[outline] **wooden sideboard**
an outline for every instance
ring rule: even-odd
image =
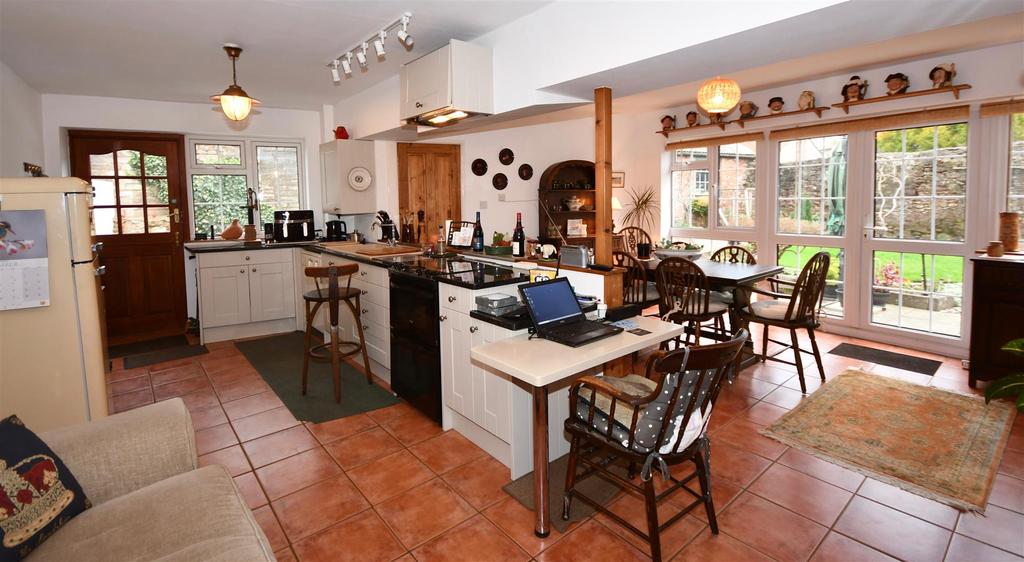
[[[970,352],[969,385],[974,387],[977,381],[990,381],[1021,370],[1019,359],[1000,349],[1007,341],[1024,337],[1024,259],[977,257],[973,259],[973,287]]]

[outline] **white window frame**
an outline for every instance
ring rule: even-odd
[[[246,186],[257,190],[259,197],[257,147],[293,147],[298,149],[299,207],[306,208],[308,204],[308,191],[305,171],[306,157],[304,143],[301,139],[256,137],[233,137],[197,136],[187,138],[188,152],[186,163],[186,182],[188,194],[188,210],[191,229],[188,238],[193,241],[196,228],[192,179],[193,175],[246,175]],[[198,165],[195,159],[195,144],[213,144],[234,145],[242,147],[241,155],[242,165],[227,164],[215,165]],[[261,230],[261,226],[257,224],[257,231]]]

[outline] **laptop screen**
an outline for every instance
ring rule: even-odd
[[[557,278],[553,280],[520,286],[520,290],[537,326],[540,326],[582,315],[582,311],[569,282],[567,278]]]

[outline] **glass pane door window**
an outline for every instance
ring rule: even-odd
[[[274,210],[300,209],[299,148],[294,146],[267,146],[257,145],[256,152],[258,186],[257,190],[260,202],[260,218],[263,223],[272,222]]]
[[[118,150],[109,153],[89,155],[89,171],[94,189],[93,208],[93,235],[103,235],[161,233],[171,233],[171,203],[168,192],[167,157],[134,150]]]
[[[717,209],[717,226],[724,229],[745,228],[753,228],[755,221],[757,142],[753,141],[718,146]]]
[[[777,225],[777,232],[781,234],[795,234],[840,237],[844,235],[846,226],[847,135],[831,136],[779,142]]]
[[[967,180],[967,144],[968,128],[966,123],[953,124],[876,132],[875,142],[874,238],[937,241],[963,241],[965,236]]]
[[[1024,213],[1024,113],[1011,114],[1009,178],[1006,210]]]
[[[694,148],[676,150],[673,156],[670,199],[671,203],[671,228],[696,229],[706,229],[709,224],[708,217],[710,198],[710,172],[708,164],[708,148]]]
[[[795,282],[803,268],[810,259],[819,252],[827,252],[830,257],[829,266],[826,277],[826,285],[820,309],[820,313],[826,316],[840,318],[844,316],[843,304],[844,294],[845,253],[842,248],[832,247],[789,245],[783,244],[777,246],[777,265],[784,267],[784,272],[778,276],[784,280]],[[782,285],[778,288],[783,292],[789,293],[791,288]]]
[[[232,219],[244,218],[247,201],[247,183],[245,175],[193,174],[191,178],[194,219],[194,229],[198,232],[218,234],[231,223]]]
[[[957,336],[961,335],[961,319],[963,295],[964,257],[960,256],[905,252],[874,251],[872,255],[873,269],[871,308],[871,323],[942,335]]]

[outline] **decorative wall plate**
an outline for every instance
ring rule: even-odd
[[[533,175],[533,170],[531,165],[527,164],[522,164],[518,170],[518,174],[521,179],[525,181],[531,179]]]
[[[372,176],[369,170],[363,167],[353,167],[348,174],[348,183],[353,190],[361,192],[369,188],[372,182]]]
[[[485,175],[488,169],[488,166],[485,160],[478,158],[473,161],[471,165],[471,169],[475,176],[481,176]]]
[[[503,148],[499,153],[499,162],[504,165],[509,165],[513,163],[514,159],[514,154],[512,150],[508,148]]]
[[[498,173],[493,176],[492,183],[493,187],[498,190],[503,190],[507,187],[508,183],[508,179],[506,175],[502,173]]]

